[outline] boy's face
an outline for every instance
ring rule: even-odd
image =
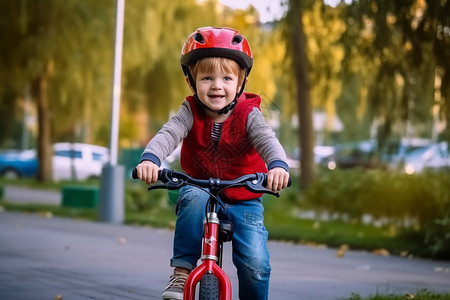
[[[197,91],[197,95],[201,102],[213,110],[217,111],[221,109],[232,102],[240,89],[238,74],[224,70],[220,68],[216,68],[210,72],[199,70],[195,79]]]

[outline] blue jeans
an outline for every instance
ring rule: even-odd
[[[239,297],[246,300],[255,299],[268,299],[269,281],[271,268],[269,262],[269,252],[267,246],[268,233],[265,228],[263,221],[263,206],[260,198],[252,200],[226,204],[224,208],[219,205],[218,214],[221,219],[231,221],[234,225],[234,232],[232,242],[233,262],[237,269],[239,284]],[[201,256],[202,247],[203,225],[205,214],[205,208],[209,195],[198,188],[188,186],[181,188],[176,207],[177,218],[174,237],[173,256],[171,260],[171,266],[185,268],[191,270],[195,267]]]

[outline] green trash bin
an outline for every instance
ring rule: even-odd
[[[95,208],[98,206],[99,196],[99,187],[81,186],[64,186],[62,189],[62,206],[68,207],[81,208]]]

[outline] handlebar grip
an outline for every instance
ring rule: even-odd
[[[132,173],[132,179],[139,179],[137,173],[137,169],[135,168],[133,168]]]
[[[131,176],[132,174],[132,179],[139,179],[139,178],[137,174],[137,169],[135,168],[133,168],[132,172]],[[160,169],[158,172],[158,178],[161,178],[162,171]]]
[[[263,187],[267,186],[267,174],[264,174],[263,186],[265,186]],[[291,179],[291,177],[289,177],[287,187],[290,187],[292,182]]]

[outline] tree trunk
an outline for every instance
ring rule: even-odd
[[[37,181],[52,181],[52,159],[53,151],[51,143],[50,122],[50,117],[48,101],[48,82],[52,67],[52,63],[50,60],[45,66],[41,74],[37,79],[36,91],[38,122],[38,151],[39,167],[37,177]]]
[[[293,65],[296,79],[297,93],[297,102],[299,121],[299,132],[301,155],[300,153],[301,187],[306,188],[311,182],[314,176],[314,152],[313,154],[314,141],[313,134],[314,136],[312,117],[312,110],[310,94],[310,86],[308,76],[308,62],[306,52],[306,47],[305,36],[302,21],[302,15],[301,0],[290,0],[289,22],[291,33],[293,52]]]

